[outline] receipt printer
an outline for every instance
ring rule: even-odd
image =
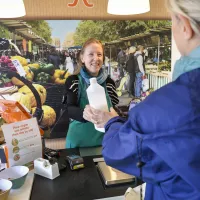
[[[50,163],[48,160],[41,158],[37,158],[39,159],[34,160],[34,173],[39,175],[53,180],[54,179],[59,176],[60,176],[59,169],[58,170],[58,165],[57,163],[51,164]]]

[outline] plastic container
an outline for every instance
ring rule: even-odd
[[[108,111],[107,99],[106,98],[105,90],[102,86],[98,84],[96,78],[91,78],[90,81],[90,85],[86,90],[90,106],[91,106],[96,109],[103,111]],[[103,128],[97,128],[95,124],[95,129],[101,132],[105,132],[105,129]]]

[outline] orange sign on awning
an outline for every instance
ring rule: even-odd
[[[24,52],[25,51],[27,51],[27,43],[26,39],[23,39],[22,44]]]

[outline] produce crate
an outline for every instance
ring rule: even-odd
[[[60,114],[60,110],[62,107],[62,101],[65,90],[64,85],[48,84],[43,85],[45,84],[42,85],[46,88],[47,92],[47,96],[46,100],[44,104],[45,105],[51,106],[55,111],[58,117],[59,112]]]
[[[67,125],[60,125],[60,121],[68,123],[67,118],[65,119],[61,119],[61,108],[62,110],[64,106],[62,103],[63,96],[65,92],[65,86],[56,84],[46,83],[45,84],[37,83],[39,84],[46,88],[47,92],[47,97],[45,102],[44,105],[47,105],[51,107],[55,110],[56,114],[56,120],[55,124],[51,127],[50,132],[50,138],[62,138],[66,136],[66,134],[68,127]],[[59,123],[58,121],[59,119]]]

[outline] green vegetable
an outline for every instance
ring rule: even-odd
[[[0,73],[0,87],[6,87],[8,83],[11,83],[11,79],[8,78],[6,73]]]
[[[34,73],[34,76],[38,76],[36,75],[39,74],[41,72],[41,68],[39,68],[41,67],[37,68],[34,66],[29,65],[30,70]]]
[[[38,82],[43,83],[47,83],[51,81],[51,76],[48,74],[44,72],[40,72],[36,77],[35,81],[36,80]]]
[[[51,75],[55,74],[54,73],[55,69],[53,64],[47,64],[45,65],[41,65],[40,67],[41,71]]]

